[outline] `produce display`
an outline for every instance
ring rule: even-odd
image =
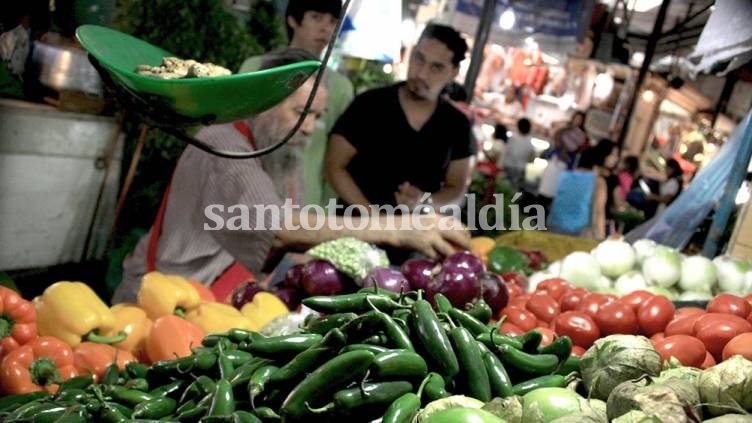
[[[726,256],[710,260],[644,242],[632,246],[619,240],[605,240],[590,252],[576,251],[551,264],[538,249],[519,249],[487,239],[474,239],[472,251],[460,251],[439,261],[415,257],[396,267],[380,260],[378,250],[363,245],[329,244],[306,262],[291,267],[277,287],[250,281],[219,302],[205,286],[178,276],[153,272],[144,276],[136,304],[106,305],[85,283],[61,281],[49,286],[41,296],[28,300],[0,286],[0,422],[43,421],[320,422],[520,422],[749,422],[752,410],[752,294],[748,293],[746,264]],[[707,302],[677,303],[679,287],[706,294]],[[616,281],[638,271],[645,284],[631,283]]]

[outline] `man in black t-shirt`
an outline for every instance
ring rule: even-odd
[[[462,205],[467,191],[476,146],[467,117],[441,97],[442,91],[458,74],[458,67],[467,50],[467,44],[457,31],[448,26],[429,24],[410,54],[407,81],[369,91],[357,96],[332,129],[325,164],[325,175],[344,205],[406,205],[410,211],[425,202],[428,193],[435,209],[448,204]]]

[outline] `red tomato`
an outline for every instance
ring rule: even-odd
[[[704,313],[703,314],[687,315],[680,316],[676,317],[671,321],[669,322],[664,331],[665,335],[669,336],[681,334],[688,335],[694,335],[694,326],[696,322]]]
[[[701,308],[697,307],[681,307],[677,309],[676,310],[674,318],[675,319],[681,316],[700,315],[705,313],[705,310]]]
[[[553,340],[555,336],[554,331],[549,328],[540,326],[536,328],[542,335],[542,339],[540,345],[543,346],[549,345]]]
[[[499,333],[511,335],[515,336],[519,335],[523,335],[525,332],[513,323],[505,322],[500,326],[499,331]]]
[[[749,316],[752,311],[752,305],[743,298],[727,293],[723,293],[715,296],[707,305],[707,312],[714,313],[723,313],[732,314],[745,319]]]
[[[644,302],[640,307],[637,313],[637,320],[641,333],[647,336],[651,336],[656,333],[663,331],[674,316],[675,308],[672,302],[665,297],[660,295],[656,295]]]
[[[713,366],[717,364],[715,359],[713,357],[709,352],[706,352],[706,356],[704,361],[703,362],[700,366],[701,369],[706,369]]]
[[[535,315],[537,319],[547,322],[551,322],[560,312],[559,305],[554,298],[550,295],[542,293],[536,293],[531,296],[526,305],[526,309],[530,311]]]
[[[684,366],[700,367],[705,360],[707,351],[703,342],[696,338],[688,335],[675,335],[664,338],[654,344],[656,350],[660,355],[663,361],[668,361],[672,356],[679,360]]]
[[[586,349],[578,345],[573,345],[571,353],[572,355],[581,356],[585,354],[586,350]]]
[[[568,311],[558,315],[554,321],[554,332],[559,336],[569,336],[573,343],[584,348],[589,348],[600,336],[600,331],[598,327],[590,316],[583,312],[575,311]]]
[[[517,272],[504,272],[499,275],[506,283],[515,283],[520,287],[522,291],[528,291],[529,283],[527,276]]]
[[[521,294],[508,301],[507,307],[515,307],[523,309],[525,309],[528,301],[531,296],[531,294]]]
[[[570,290],[563,294],[561,298],[559,299],[560,309],[562,312],[576,310],[579,305],[584,297],[589,292],[583,288],[575,288]]]
[[[594,317],[594,319],[601,332],[602,336],[614,334],[636,334],[639,328],[636,315],[630,306],[619,301],[611,301],[611,302],[601,305]]]
[[[666,336],[665,336],[664,332],[658,332],[650,337],[650,340],[653,345],[654,345],[659,341],[663,340]]]
[[[742,355],[748,360],[752,360],[752,333],[749,332],[740,334],[731,339],[725,346],[722,351],[722,359],[725,360],[734,355]]]
[[[518,327],[523,331],[526,332],[533,329],[538,326],[537,319],[533,313],[521,308],[513,307],[507,307],[502,310],[502,315],[507,315],[507,322],[512,323]]]
[[[610,302],[614,301],[613,299],[603,294],[599,293],[590,293],[585,295],[576,310],[583,312],[587,314],[592,317],[595,317],[598,313],[599,308],[603,305]]]
[[[739,334],[752,331],[752,325],[737,316],[725,314],[709,313],[699,317],[694,326],[694,330],[695,336],[705,344],[706,348],[718,362],[722,359],[722,353],[724,348],[729,341]]]
[[[636,290],[620,298],[620,302],[621,301],[631,306],[635,313],[637,313],[641,305],[648,299],[653,298],[654,294],[648,291],[644,290]]]
[[[507,288],[509,292],[509,298],[510,300],[523,293],[521,287],[517,284],[513,282],[507,282],[505,281]]]
[[[551,278],[543,281],[538,284],[536,288],[536,292],[540,291],[548,294],[552,297],[557,301],[568,291],[572,289],[572,285],[565,280],[560,278]]]
[[[744,297],[746,299],[748,303],[752,304],[752,294],[748,294],[748,295]]]

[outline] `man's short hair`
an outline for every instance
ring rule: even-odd
[[[468,46],[465,40],[458,31],[449,26],[433,23],[429,23],[421,34],[420,39],[431,38],[438,40],[447,46],[453,53],[452,63],[456,67],[464,59],[468,49]]]
[[[284,47],[273,51],[266,54],[262,57],[262,61],[259,70],[263,70],[292,64],[305,61],[319,61],[320,59],[310,51],[299,48]],[[326,71],[322,78],[321,85],[326,87],[328,82],[328,74]],[[315,72],[312,76],[313,77],[317,76]]]
[[[523,117],[524,118],[520,118],[517,122],[517,126],[518,130],[521,134],[525,135],[529,133],[531,129],[531,123],[528,119]]]
[[[330,14],[336,18],[339,18],[341,12],[342,6],[341,0],[289,0],[285,15],[285,22],[287,31],[288,39],[292,40],[293,34],[293,30],[287,21],[287,17],[291,17],[299,24],[302,22],[305,12],[312,11]]]

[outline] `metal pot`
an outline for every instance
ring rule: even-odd
[[[57,46],[36,41],[33,48],[32,61],[39,72],[39,81],[45,86],[60,91],[77,91],[98,96],[103,96],[103,85],[99,74],[89,61],[85,50],[79,48],[64,46]]]

